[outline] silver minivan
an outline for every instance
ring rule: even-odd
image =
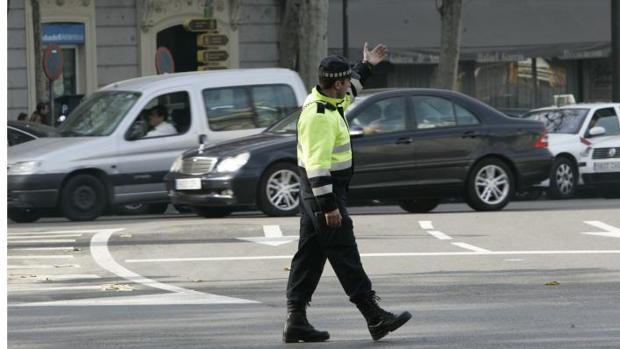
[[[77,221],[92,220],[103,214],[108,207],[142,202],[167,204],[168,200],[163,179],[175,158],[186,149],[198,146],[200,142],[213,143],[258,133],[272,123],[300,106],[306,96],[306,88],[295,71],[277,68],[264,68],[181,73],[142,77],[111,84],[94,93],[82,102],[58,128],[60,137],[43,138],[8,148],[8,215],[14,222],[31,222],[37,220],[45,210],[57,208],[68,219]]]

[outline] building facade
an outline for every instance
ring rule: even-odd
[[[51,85],[55,97],[88,95],[103,86],[117,81],[156,73],[156,52],[159,47],[168,47],[178,72],[226,67],[233,68],[273,67],[278,65],[278,36],[283,0],[40,0],[42,47],[55,43],[61,47],[64,59],[63,75]],[[611,99],[610,0],[464,0],[459,71],[459,90],[497,107],[523,109],[552,104],[554,94],[573,93],[578,101],[602,101]],[[374,87],[431,87],[436,73],[440,38],[440,19],[435,0],[348,0],[348,57],[360,59],[362,46],[366,40],[372,45],[382,41],[390,47],[390,61],[378,68],[385,74],[378,74],[369,84]],[[8,119],[14,119],[21,112],[31,113],[36,105],[34,43],[31,0],[10,0],[8,4]],[[330,53],[343,53],[342,0],[330,0],[328,38]],[[217,33],[226,37],[227,43],[215,47],[201,47],[198,41],[203,32],[188,31],[187,20],[211,18],[217,22]],[[199,56],[202,49],[227,52],[216,57]]]

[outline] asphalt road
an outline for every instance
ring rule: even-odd
[[[298,218],[269,218],[253,212],[237,214],[224,219],[204,219],[188,215],[106,217],[94,222],[76,223],[55,217],[32,224],[12,224],[8,225],[8,348],[282,348],[287,347],[342,348],[620,348],[620,200],[591,199],[587,200],[514,202],[501,212],[475,212],[461,204],[444,204],[431,214],[408,214],[396,207],[365,207],[352,209],[357,239],[365,267],[386,310],[410,310],[414,318],[401,329],[376,343],[371,340],[362,318],[344,294],[329,265],[309,309],[309,320],[318,328],[331,331],[331,341],[318,344],[285,345],[280,341],[285,312],[284,293],[290,259],[295,252]]]

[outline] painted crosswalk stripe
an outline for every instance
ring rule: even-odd
[[[70,286],[48,287],[18,287],[20,288],[12,287],[8,287],[8,293],[19,292],[35,292],[39,291],[43,292],[56,291],[69,291],[92,290],[99,290],[103,291],[103,287],[99,285],[100,286]]]
[[[72,251],[76,248],[72,246],[66,246],[62,247],[40,247],[20,248],[10,248],[7,250],[12,251],[52,251],[57,250],[68,251]]]
[[[26,255],[24,256],[7,256],[7,259],[71,259],[75,257],[72,255]]]
[[[64,264],[60,265],[7,265],[7,269],[45,269],[64,268],[80,268],[80,265],[76,264]]]
[[[22,244],[41,243],[72,243],[77,241],[74,239],[42,239],[40,240],[27,240],[11,241],[8,243],[13,244]]]
[[[18,240],[39,239],[47,239],[51,237],[52,236],[46,235],[23,235],[15,236],[11,235],[7,237],[7,240]],[[57,235],[54,235],[53,238],[60,238],[79,237],[83,235],[81,234],[65,234],[59,235],[61,234]]]
[[[484,253],[488,253],[491,252],[491,251],[475,246],[462,242],[454,242],[453,245],[466,249],[476,252]]]

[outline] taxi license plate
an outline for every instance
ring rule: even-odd
[[[176,179],[175,182],[175,186],[177,190],[197,190],[201,189],[201,179],[199,178],[184,178],[182,179]]]
[[[620,161],[615,161],[613,162],[595,162],[594,165],[594,171],[597,172],[620,172]]]

